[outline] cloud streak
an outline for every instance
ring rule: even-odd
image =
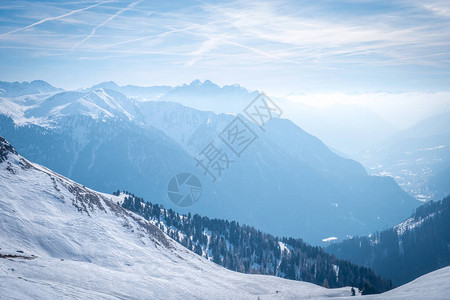
[[[73,10],[65,14],[53,17],[46,18],[31,24],[24,27],[18,28],[14,30],[1,34],[0,33],[0,38],[2,38],[8,35],[16,33],[33,27],[44,23],[50,21],[52,21],[64,18],[80,12],[85,11],[103,4],[112,2],[114,1],[103,1],[87,7],[79,9]]]
[[[131,3],[127,7],[120,10],[115,14],[114,14],[109,17],[103,22],[94,28],[92,30],[88,36],[87,36],[83,39],[75,44],[71,49],[72,50],[76,49],[78,46],[85,42],[96,34],[97,30],[104,26],[108,23],[110,22],[117,17],[124,13],[124,12],[133,8],[140,3],[144,1],[142,0]]]

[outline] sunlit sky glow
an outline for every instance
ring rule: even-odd
[[[4,1],[0,2],[0,80],[13,81],[43,79],[56,86],[70,89],[89,86],[99,82],[113,80],[120,84],[151,85],[165,84],[176,85],[198,79],[209,79],[221,85],[238,83],[250,89],[264,90],[273,93],[302,93],[403,91],[436,92],[450,90],[450,2],[434,0],[426,1],[371,1],[367,0],[351,1],[241,1],[222,3],[207,1]]]

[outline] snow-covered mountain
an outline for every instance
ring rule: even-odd
[[[26,95],[47,93],[58,92],[63,90],[60,88],[56,88],[46,82],[42,80],[35,80],[31,82],[8,82],[0,81],[0,97],[16,97]]]
[[[208,80],[203,82],[196,80],[189,84],[185,84],[171,89],[161,96],[160,100],[177,102],[187,106],[202,110],[207,110],[226,113],[227,112],[239,112],[258,95],[258,91],[249,91],[237,84],[220,87],[214,83]]]
[[[89,88],[84,89],[80,90],[84,92],[88,91],[92,91],[100,89],[104,89],[113,90],[121,93],[129,97],[136,98],[142,100],[157,100],[167,92],[173,88],[169,86],[157,86],[143,87],[131,85],[123,86],[118,85],[112,81],[108,82],[104,82],[95,85]]]
[[[175,102],[197,109],[202,110],[226,113],[233,112],[235,113],[240,111],[259,94],[255,91],[249,91],[237,84],[227,85],[221,87],[209,80],[202,82],[199,80],[194,80],[189,84],[185,84],[172,87],[168,86],[158,86],[142,87],[129,85],[125,86],[120,86],[111,81],[98,84],[81,91],[92,91],[100,88],[105,89],[114,90],[142,101],[155,100]]]
[[[272,297],[278,294],[286,299],[295,298],[305,293],[310,295],[323,297],[349,294],[349,289],[329,290],[310,284],[269,277],[245,275],[229,271],[206,260],[185,249],[172,240],[156,227],[142,218],[115,205],[115,196],[97,193],[41,166],[31,163],[17,154],[10,144],[0,137],[0,279],[0,294],[9,299],[68,297],[75,298],[118,299],[122,298],[185,299],[246,299],[260,296]]]
[[[0,295],[9,299],[63,298],[90,299],[236,299],[309,299],[350,298],[350,287],[335,289],[327,289],[308,283],[286,280],[270,276],[250,275],[229,271],[181,247],[151,223],[115,204],[120,198],[112,195],[98,193],[21,157],[7,141],[0,137]],[[449,285],[450,269],[446,268],[426,275],[409,284],[381,295],[373,296],[372,299],[410,299],[415,296],[424,299],[445,299]]]
[[[175,208],[182,213],[195,212],[212,217],[236,220],[277,235],[299,237],[316,244],[329,237],[343,238],[347,235],[363,235],[387,226],[393,226],[408,216],[417,203],[397,186],[391,178],[375,177],[368,176],[362,166],[354,161],[340,157],[331,151],[318,139],[304,131],[288,120],[274,119],[267,123],[265,133],[241,115],[241,119],[258,137],[240,157],[234,156],[228,170],[214,183],[195,164],[194,158],[212,141],[219,141],[218,135],[236,118],[236,114],[222,114],[200,111],[176,103],[161,101],[138,102],[124,96],[116,91],[100,89],[83,92],[64,92],[23,102],[23,98],[2,98],[2,115],[0,119],[0,129],[3,135],[12,141],[24,156],[92,188],[108,193],[118,189],[132,191],[150,201],[162,203],[170,207],[176,208],[166,197],[167,184],[172,176],[182,172],[190,172],[201,178],[203,189],[202,200],[187,209]]]
[[[45,126],[51,126],[52,122],[63,117],[77,115],[81,115],[88,116],[95,119],[102,119],[106,118],[110,119],[117,117],[130,120],[134,117],[135,111],[135,105],[128,98],[121,94],[112,90],[106,90],[101,89],[85,93],[70,91],[53,94],[48,97],[30,96],[25,97],[4,98],[0,98],[0,102],[2,106],[0,110],[2,114],[13,116],[18,124],[27,124],[27,123]]]

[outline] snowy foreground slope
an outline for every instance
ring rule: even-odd
[[[267,276],[242,274],[226,270],[184,249],[154,226],[135,214],[129,212],[114,204],[115,197],[97,193],[43,167],[29,162],[18,155],[4,139],[0,137],[0,299],[45,299],[62,298],[95,299],[256,299],[313,299],[350,296],[350,288],[326,289],[312,284]],[[382,295],[371,297],[377,299],[409,299],[413,297],[442,299],[450,289],[450,267],[427,275],[409,284]]]

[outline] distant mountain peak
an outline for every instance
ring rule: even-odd
[[[53,87],[52,85],[47,82],[43,80],[34,80],[29,82],[27,81],[21,81],[23,82],[16,81],[12,82],[4,81],[0,81],[0,84],[4,84],[19,85],[44,85]]]
[[[209,80],[205,80],[203,83],[203,85],[216,85],[216,84]]]
[[[12,82],[0,81],[0,89],[2,96],[9,97],[14,97],[33,94],[37,94],[54,92],[63,91],[63,89],[55,87],[43,80],[34,80],[30,82],[25,81],[23,82]]]
[[[193,86],[198,86],[202,84],[200,80],[198,79],[194,80],[188,85]]]
[[[184,86],[195,87],[199,87],[216,88],[220,88],[219,86],[210,80],[207,80],[203,81],[203,82],[198,79],[197,79],[195,80],[194,80],[188,85],[185,84]]]
[[[244,87],[243,87],[239,84],[237,83],[233,83],[235,84],[225,85],[224,84],[223,88],[235,88],[244,89]]]
[[[42,85],[54,87],[52,85],[47,82],[43,80],[34,80],[29,83],[31,84]]]
[[[106,81],[108,82],[103,82],[95,85],[91,87],[92,90],[99,89],[113,89],[111,90],[119,89],[120,87],[118,84],[113,81]]]

